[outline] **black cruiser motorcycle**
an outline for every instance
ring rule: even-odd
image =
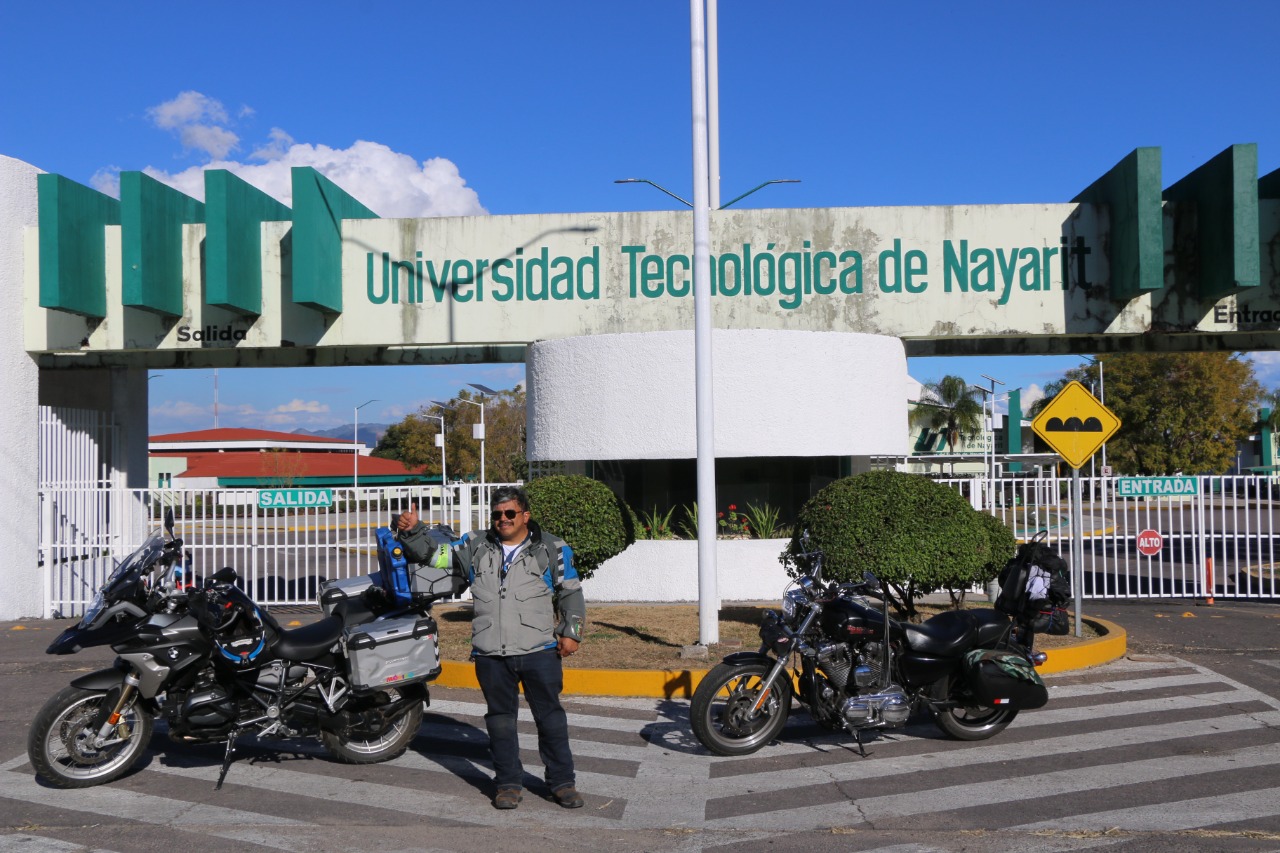
[[[426,683],[440,673],[436,628],[427,600],[406,611],[379,614],[367,603],[377,596],[359,596],[340,603],[327,618],[294,630],[285,630],[236,586],[235,570],[225,567],[203,584],[190,585],[189,560],[184,559],[182,540],[173,538],[173,517],[168,512],[164,531],[157,529],[115,569],[80,622],[62,633],[46,651],[50,654],[72,654],[88,647],[109,645],[117,655],[114,666],[75,679],[46,703],[34,720],[28,742],[28,756],[39,777],[58,788],[83,788],[113,781],[134,767],[147,749],[156,717],[166,722],[169,738],[179,743],[226,742],[226,754],[216,786],[220,789],[233,757],[237,737],[248,734],[270,739],[318,738],[336,759],[350,763],[376,763],[399,756],[417,733],[429,695]]]
[[[964,740],[988,739],[1006,728],[1020,710],[1041,707],[1047,700],[1047,690],[1033,668],[1047,657],[1032,651],[1034,636],[1029,619],[989,610],[947,611],[919,624],[896,621],[888,616],[888,599],[876,578],[868,573],[860,583],[824,583],[821,577],[821,552],[800,555],[809,568],[785,591],[781,615],[767,610],[760,631],[762,645],[759,651],[730,654],[699,683],[691,701],[691,726],[698,740],[713,753],[726,756],[751,754],[773,740],[785,725],[793,700],[801,703],[821,727],[852,732],[862,755],[864,732],[903,726],[915,710],[925,708],[945,734]],[[793,676],[788,670],[793,657],[798,662]]]

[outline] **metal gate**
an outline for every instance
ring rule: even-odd
[[[68,599],[91,598],[104,576],[103,569],[112,566],[110,554],[129,539],[130,519],[135,516],[117,488],[121,479],[118,461],[122,458],[119,430],[108,412],[41,405],[39,409],[38,454],[39,501],[38,562],[45,576],[45,617],[57,614],[53,602]]]
[[[1268,598],[1280,596],[1276,558],[1280,535],[1280,489],[1269,476],[1182,476],[1142,478],[1082,478],[1081,530],[1084,597],[1095,599],[1140,598]],[[1063,477],[1031,480],[1004,479],[995,481],[992,511],[1010,525],[1020,540],[1046,529],[1050,543],[1068,558],[1072,549],[1070,480]],[[976,507],[981,505],[986,481],[977,480],[965,487]]]

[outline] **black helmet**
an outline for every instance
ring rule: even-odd
[[[218,584],[206,588],[190,604],[191,610],[210,636],[216,649],[215,658],[240,668],[252,668],[261,660],[268,645],[268,628],[263,615],[253,601],[238,588],[229,584]]]

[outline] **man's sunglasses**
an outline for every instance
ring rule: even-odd
[[[509,520],[513,520],[524,510],[505,509],[507,510],[493,510],[491,513],[491,520],[496,521],[504,517]]]

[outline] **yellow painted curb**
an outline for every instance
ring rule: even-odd
[[[564,694],[576,695],[657,698],[691,698],[695,688],[709,670],[626,670],[564,669]],[[1106,632],[1106,636],[1073,646],[1050,650],[1046,662],[1036,670],[1042,674],[1066,672],[1110,662],[1122,657],[1127,652],[1127,634],[1121,626],[1096,617],[1082,617]],[[443,661],[441,674],[433,684],[446,687],[480,689],[472,662]]]
[[[628,670],[564,669],[564,693],[576,695],[669,698],[690,698],[698,682],[706,674],[706,670]],[[440,686],[479,689],[473,663],[442,661],[442,673],[433,683]]]
[[[1076,670],[1111,662],[1123,656],[1127,650],[1127,634],[1124,628],[1114,623],[1096,617],[1082,616],[1083,620],[1093,624],[1097,627],[1106,631],[1106,635],[1077,645],[1045,651],[1049,658],[1036,670],[1042,675]]]

